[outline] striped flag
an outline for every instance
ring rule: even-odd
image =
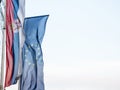
[[[14,55],[13,59],[14,57],[13,61],[14,59],[13,68],[14,68],[12,77],[11,84],[16,84],[17,82],[17,80],[20,76],[22,72],[21,70],[21,66],[22,62],[20,61],[22,61],[21,56],[22,58],[21,53],[21,52],[24,40],[23,30],[22,30],[25,13],[24,12],[25,0],[12,0],[13,5],[14,9],[14,20],[16,28],[13,30],[14,35],[13,42],[13,57]]]
[[[16,84],[17,82],[18,77],[20,76],[22,72],[21,69],[22,60],[21,57],[22,57],[21,54],[21,50],[22,44],[24,41],[24,37],[22,29],[24,18],[25,13],[24,12],[24,8],[25,0],[7,0],[6,3],[6,18],[7,16],[6,21],[6,35],[7,35],[6,39],[7,43],[5,44],[7,44],[6,53],[6,74],[5,87],[10,86],[12,84]]]
[[[14,16],[13,11],[13,9],[12,0],[6,0],[6,74],[5,83],[5,87],[9,86],[10,85],[11,85],[12,74],[13,70],[13,53],[12,49],[13,41],[13,29],[14,21],[13,14]]]
[[[41,45],[45,31],[46,24],[48,17],[48,15],[44,15],[46,16],[42,16],[27,18],[25,20],[24,25],[25,41],[22,52],[22,58],[23,56],[22,60],[23,60],[22,68],[23,66],[22,71],[23,71],[20,83],[20,90],[44,90],[44,85],[43,68],[43,64],[44,66],[43,60],[43,56],[42,52]]]
[[[24,21],[25,13],[25,0],[6,0],[6,72],[5,83],[5,87],[7,87],[13,84],[16,84],[19,77],[20,79],[20,85],[19,89],[22,90],[44,90],[44,82],[43,67],[44,63],[43,61],[43,57],[41,45],[44,35],[46,26],[47,18],[48,20],[48,15],[26,18],[25,21]],[[24,22],[24,26],[23,23],[23,21]]]

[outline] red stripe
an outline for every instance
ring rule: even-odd
[[[14,17],[13,13],[13,9],[12,0],[6,0],[6,74],[5,83],[5,87],[6,87],[10,86],[12,77],[13,67],[13,56],[12,51],[13,37],[13,29],[12,24],[14,20],[13,19],[13,15]]]

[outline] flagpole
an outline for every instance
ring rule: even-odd
[[[5,29],[3,29],[2,34],[3,34],[2,38],[3,36],[2,41],[2,52],[1,65],[1,80],[0,85],[1,83],[0,87],[0,90],[4,90],[3,86],[4,88],[4,66],[5,62],[4,64],[5,60]]]
[[[3,21],[2,26],[1,24],[2,34],[2,54],[1,58],[2,56],[1,61],[1,69],[0,67],[1,71],[1,78],[0,76],[1,80],[0,85],[0,90],[4,90],[3,86],[4,88],[4,68],[5,64],[4,66],[5,62],[4,64],[5,60],[5,46],[6,48],[5,43],[6,45],[5,40],[5,35],[6,37],[5,32],[5,3],[6,1],[5,0],[1,0],[0,2],[1,12],[1,17]]]
[[[3,28],[2,34],[3,34],[2,38],[3,36],[2,45],[2,53],[1,66],[1,81],[0,90],[4,90],[3,86],[4,88],[4,60],[5,60],[4,56],[5,52],[5,48],[4,50],[5,46],[4,48],[5,42],[4,43],[5,39],[4,41],[5,34],[5,30]]]

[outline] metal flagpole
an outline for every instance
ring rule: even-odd
[[[0,27],[2,31],[1,32],[2,36],[2,40],[1,44],[2,42],[1,46],[2,44],[1,55],[1,61],[0,59],[1,63],[1,69],[0,67],[1,71],[0,79],[1,77],[0,81],[1,79],[0,84],[0,90],[4,90],[3,86],[4,88],[4,72],[5,62],[4,64],[5,60],[5,49],[6,45],[5,40],[5,0],[1,0],[0,3],[0,8],[1,12],[0,10],[1,18],[1,22],[2,22],[0,26]]]
[[[1,81],[0,90],[4,90],[3,86],[4,88],[4,66],[5,62],[4,64],[5,60],[5,29],[4,27],[2,33],[3,34],[2,38],[3,36],[2,41],[2,53],[1,66]]]

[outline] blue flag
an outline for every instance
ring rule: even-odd
[[[24,11],[25,7],[24,9],[25,4],[25,0],[10,0],[12,1],[13,9],[13,18],[14,20],[12,24],[13,24],[12,28],[13,26],[13,43],[12,47],[13,59],[13,67],[12,76],[10,82],[11,80],[11,85],[14,84],[16,84],[18,79],[20,76],[22,71],[20,70],[21,68],[20,64],[21,66],[21,60],[22,62],[21,57],[22,57],[21,54],[21,46],[22,48],[21,40],[23,41],[25,41],[21,39],[25,36],[21,35],[23,34],[23,29],[22,31],[23,25],[23,24],[25,13]]]
[[[41,45],[45,31],[46,24],[48,17],[48,15],[43,15],[45,16],[40,16],[28,18],[25,18],[24,24],[24,28],[25,40],[22,51],[22,58],[23,62],[22,67],[22,74],[20,84],[20,90],[44,90],[44,84],[43,67],[44,63],[43,60],[43,56],[42,52]]]

